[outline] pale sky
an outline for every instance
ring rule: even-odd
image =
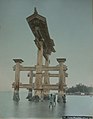
[[[12,82],[14,82],[14,77],[15,79],[13,68],[12,68],[15,64],[13,61],[14,58],[22,58],[24,61],[22,65],[25,66],[32,66],[36,65],[37,49],[34,42],[34,36],[31,31],[26,20],[27,17],[34,13],[34,7],[37,7],[38,13],[45,17],[46,17],[50,36],[54,41],[55,42],[55,46],[56,52],[51,54],[50,59],[50,65],[54,65],[54,66],[58,64],[56,60],[56,58],[60,57],[61,58],[65,57],[67,61],[65,63],[68,67],[67,74],[68,72],[68,78],[66,78],[68,87],[73,86],[74,86],[79,83],[82,83],[89,86],[93,86],[93,35],[92,27],[93,29],[92,18],[92,0],[0,0],[0,91],[7,90],[12,90]],[[21,82],[25,83],[28,82],[27,72],[22,72],[21,75]],[[56,80],[58,79],[53,79]]]

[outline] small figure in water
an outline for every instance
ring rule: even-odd
[[[54,93],[54,106],[56,106],[56,95]]]
[[[52,93],[49,98],[49,109],[51,105],[53,109],[54,103],[54,99]]]

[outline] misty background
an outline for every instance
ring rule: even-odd
[[[50,65],[56,65],[58,64],[56,60],[56,58],[66,58],[66,63],[65,63],[68,67],[67,74],[68,72],[68,76],[66,79],[68,88],[69,87],[74,86],[79,83],[82,83],[89,86],[93,86],[93,34],[92,13],[92,0],[38,0],[0,0],[0,91],[12,90],[12,84],[14,81],[15,76],[14,74],[13,67],[15,64],[13,60],[15,58],[20,58],[24,60],[25,61],[21,64],[24,66],[32,66],[36,65],[37,59],[37,47],[35,46],[34,39],[35,39],[33,34],[28,25],[26,18],[34,13],[34,7],[36,7],[39,14],[45,17],[46,17],[49,33],[51,38],[54,40],[56,52],[51,54],[50,59]],[[26,83],[28,83],[28,79],[27,74],[29,72],[21,72],[21,82]],[[54,78],[55,82],[59,79]]]

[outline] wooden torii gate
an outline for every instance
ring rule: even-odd
[[[21,59],[13,59],[16,64],[17,65],[14,65],[13,69],[15,72],[15,81],[12,85],[12,86],[14,89],[14,93],[13,100],[18,101],[20,100],[19,95],[19,88],[25,88],[29,89],[29,93],[33,94],[32,93],[32,90],[36,91],[34,95],[39,96],[40,99],[42,96],[43,95],[48,95],[50,90],[58,90],[58,95],[64,97],[63,100],[65,103],[65,98],[66,82],[65,77],[69,76],[68,75],[65,71],[67,70],[67,66],[63,63],[67,60],[64,58],[57,58],[57,60],[59,64],[56,66],[49,66],[50,61],[49,58],[49,54],[50,56],[52,52],[55,52],[54,46],[54,42],[50,37],[48,30],[46,19],[46,18],[38,14],[38,13],[35,7],[35,9],[34,14],[33,14],[27,18],[27,21],[35,37],[35,43],[38,49],[37,56],[37,64],[35,66],[31,67],[26,67],[21,65],[21,63],[24,61]],[[22,84],[20,81],[20,71],[29,71],[30,73],[28,74],[29,78],[29,84]],[[50,77],[57,77],[59,78],[59,82],[56,84],[50,84],[49,76]],[[60,73],[54,74],[55,73],[52,74],[48,72],[51,71],[57,71]],[[43,64],[43,55],[45,59],[45,64]],[[33,77],[35,77],[35,81],[33,85]],[[44,82],[41,81],[44,79]]]

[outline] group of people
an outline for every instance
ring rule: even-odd
[[[52,107],[53,108],[56,104],[56,95],[50,94],[49,99],[49,108]]]

